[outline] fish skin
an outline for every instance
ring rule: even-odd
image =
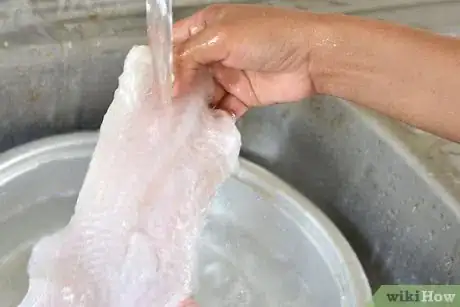
[[[192,93],[168,103],[156,100],[155,92],[160,85],[153,80],[152,58],[148,46],[134,46],[127,56],[113,101],[104,117],[97,145],[75,207],[75,212],[67,226],[52,235],[43,238],[34,246],[28,269],[30,279],[28,292],[19,307],[74,307],[78,306],[111,307],[176,307],[191,294],[191,285],[195,259],[195,242],[203,225],[212,198],[216,190],[238,166],[238,157],[241,144],[241,137],[231,116],[221,110],[212,110],[208,104],[213,91],[211,78],[204,74],[198,79]],[[192,300],[186,300],[187,306],[195,304]]]

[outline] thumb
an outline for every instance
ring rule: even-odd
[[[221,26],[212,26],[205,29],[192,36],[186,41],[183,44],[180,49],[181,51],[179,56],[187,61],[196,63],[200,65],[206,65],[225,60],[225,59],[229,54],[228,45],[228,37],[225,33],[225,29]]]
[[[226,36],[220,27],[209,27],[192,36],[186,41],[175,47],[174,75],[175,77],[173,95],[176,96],[186,91],[198,72],[205,66],[218,62],[224,61],[230,53]]]

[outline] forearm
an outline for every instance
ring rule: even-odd
[[[323,36],[311,50],[310,59],[310,71],[317,93],[336,96],[376,110],[395,118],[453,140],[460,142],[460,40],[443,37],[426,32],[376,21],[370,21],[352,17],[323,15],[318,34]]]

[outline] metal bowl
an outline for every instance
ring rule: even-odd
[[[199,241],[199,259],[195,277],[196,298],[202,307],[213,306],[287,306],[338,307],[364,306],[370,301],[371,293],[366,276],[355,254],[343,236],[322,212],[303,196],[271,174],[247,160],[241,159],[240,169],[219,189],[213,201],[212,210]],[[26,269],[31,247],[39,238],[64,226],[69,220],[97,140],[97,133],[79,133],[70,135],[56,136],[27,144],[9,151],[0,157],[0,306],[17,306],[27,289],[27,274]]]

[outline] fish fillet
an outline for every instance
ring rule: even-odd
[[[241,143],[240,135],[231,116],[224,112],[209,109],[207,99],[213,91],[211,80],[204,77],[196,84],[194,93],[166,104],[156,99],[150,48],[136,45],[128,54],[114,99],[103,120],[97,145],[71,220],[66,227],[54,234],[40,240],[34,248],[29,264],[30,283],[28,291],[20,306],[66,306],[175,307],[190,294],[194,264],[195,241],[203,225],[205,215],[216,189],[238,165],[238,156]]]

